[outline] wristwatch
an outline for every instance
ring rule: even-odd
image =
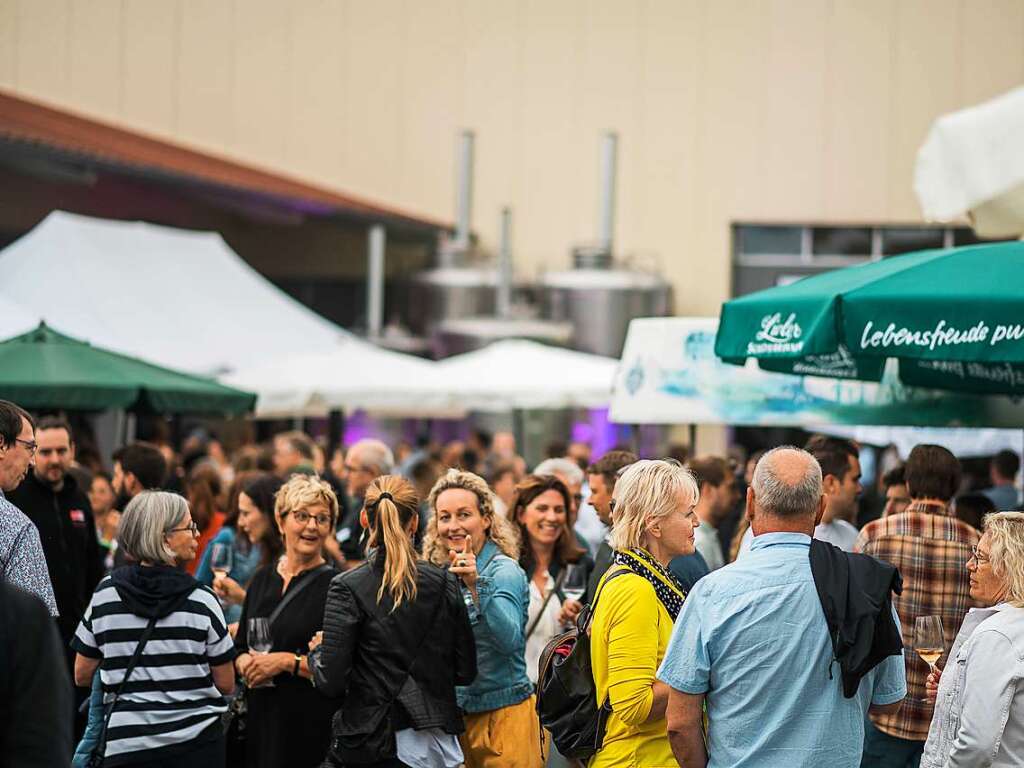
[[[299,676],[301,658],[300,654],[296,652],[294,655],[294,659],[293,676]]]

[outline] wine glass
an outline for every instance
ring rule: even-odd
[[[269,654],[273,646],[273,642],[270,630],[270,624],[268,618],[250,618],[247,623],[247,640],[250,653],[257,655]],[[256,687],[274,687],[275,683],[271,680]]]
[[[211,549],[210,566],[214,576],[214,585],[219,580],[228,576],[232,568],[232,548],[226,543],[221,542],[211,543]],[[226,601],[220,597],[222,607],[226,606]]]
[[[586,591],[587,584],[585,571],[579,564],[569,564],[565,565],[566,572],[561,586],[561,591],[564,596],[565,600],[573,600],[580,602]],[[570,629],[572,625],[571,622],[565,625],[565,629]]]
[[[937,672],[936,663],[945,651],[945,645],[942,624],[939,616],[920,616],[915,619],[914,651],[928,664],[930,672]],[[927,698],[920,700],[927,702]]]

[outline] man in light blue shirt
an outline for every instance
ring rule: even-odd
[[[747,497],[747,513],[756,537],[746,557],[703,578],[689,593],[657,676],[671,687],[667,715],[669,736],[677,761],[688,768],[855,768],[860,765],[866,711],[895,711],[907,693],[903,655],[890,656],[864,676],[854,698],[844,698],[839,663],[833,663],[833,648],[809,563],[810,537],[824,510],[821,469],[814,457],[802,450],[785,447],[768,452],[759,462]],[[707,749],[701,732],[702,710],[706,702],[708,723]]]

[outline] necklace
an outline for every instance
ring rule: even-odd
[[[309,564],[301,567],[289,573],[286,567],[287,560],[286,556],[282,556],[278,561],[277,566],[277,572],[284,580],[289,581],[304,572],[317,567],[326,562],[322,556],[318,557],[318,561]]]

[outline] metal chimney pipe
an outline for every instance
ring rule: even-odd
[[[498,279],[496,295],[496,312],[498,317],[509,319],[511,314],[512,298],[513,267],[512,260],[512,213],[510,207],[503,207],[501,212],[499,257],[498,264]]]
[[[475,135],[471,130],[464,130],[460,137],[458,155],[457,178],[456,222],[455,245],[459,248],[465,250],[469,248],[470,242],[470,231],[472,207],[474,152]]]
[[[613,132],[608,132],[603,139],[601,153],[601,190],[599,220],[599,244],[609,255],[613,252],[614,230],[617,153],[618,135]]]
[[[385,227],[379,223],[369,228],[368,239],[367,291],[367,327],[368,337],[372,340],[379,339],[382,333],[384,309],[385,249],[386,241]]]

